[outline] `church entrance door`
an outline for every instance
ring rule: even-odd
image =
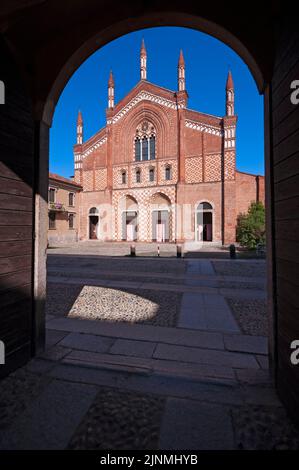
[[[95,240],[98,238],[97,235],[98,217],[99,216],[90,216],[89,218],[90,222],[90,226],[89,231],[90,231],[89,236],[90,239]]]

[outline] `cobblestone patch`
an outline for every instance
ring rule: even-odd
[[[46,308],[46,315],[63,316],[67,316],[73,305],[80,294],[83,287],[82,285],[71,285],[63,284],[56,282],[58,283],[48,283],[47,287]]]
[[[217,282],[219,288],[226,288],[241,289],[260,290],[265,290],[265,286],[263,283],[257,282],[244,282],[224,281],[218,281],[218,284]]]
[[[222,275],[233,276],[256,277],[266,277],[266,262],[257,262],[249,260],[240,262],[236,260],[232,260],[230,261],[213,261],[212,263],[216,274]]]
[[[157,258],[154,260],[148,259],[124,258],[120,259],[111,257],[107,258],[98,258],[86,261],[84,259],[76,257],[75,255],[70,258],[62,255],[58,256],[51,256],[48,260],[48,266],[64,266],[71,269],[74,265],[80,269],[92,268],[98,271],[107,271],[107,268],[112,271],[123,271],[128,273],[137,272],[151,272],[160,273],[171,272],[175,275],[177,273],[185,274],[186,264],[183,259],[179,260],[176,259],[168,260],[164,258]]]
[[[130,289],[118,288],[107,288],[95,286],[88,286],[80,287],[72,285],[49,283],[47,298],[47,313],[58,316],[67,316],[71,317],[116,322],[123,322],[147,324],[172,327],[176,326],[180,307],[180,303],[182,294],[174,292]]]
[[[268,322],[267,311],[266,309],[267,305],[265,300],[253,299],[254,300],[245,299],[227,298],[227,302],[228,302],[233,314],[239,325],[243,333],[249,335],[268,336]]]
[[[98,394],[95,400],[74,434],[68,446],[69,449],[83,450],[87,449],[110,450],[157,450],[160,425],[165,399],[148,395],[120,390],[114,390],[103,388]]]
[[[184,280],[176,278],[154,277],[149,277],[128,275],[123,273],[101,274],[101,272],[90,272],[84,273],[84,277],[89,278],[108,280],[124,281],[133,282],[143,283],[148,282],[162,284],[173,284],[184,285]],[[82,272],[72,272],[70,277],[70,271],[52,271],[48,273],[52,277],[69,277],[79,279],[83,277]],[[81,282],[84,283],[84,281]]]
[[[299,450],[299,432],[292,424],[288,418],[284,409],[279,407],[267,407],[249,406],[237,410],[233,410],[232,415],[235,432],[237,449],[246,450]]]
[[[15,418],[16,418],[26,409],[41,392],[49,381],[49,380],[46,376],[36,375],[28,372],[24,366],[23,368],[19,369],[0,381],[0,430],[5,428],[11,424]]]

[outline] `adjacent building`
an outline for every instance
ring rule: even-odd
[[[54,246],[60,244],[76,242],[79,238],[79,211],[81,186],[73,180],[65,178],[56,174],[50,173],[49,176],[48,201],[48,242],[49,246]]]

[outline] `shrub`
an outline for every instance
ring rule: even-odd
[[[265,210],[264,205],[260,202],[252,202],[248,210],[248,214],[239,214],[237,221],[237,241],[243,246],[249,249],[255,249],[258,243],[265,243]]]

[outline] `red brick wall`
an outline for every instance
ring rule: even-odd
[[[264,181],[264,176],[258,176],[237,171],[236,172],[236,214],[242,213],[246,213],[249,207],[251,202],[259,200],[264,203],[265,198]]]

